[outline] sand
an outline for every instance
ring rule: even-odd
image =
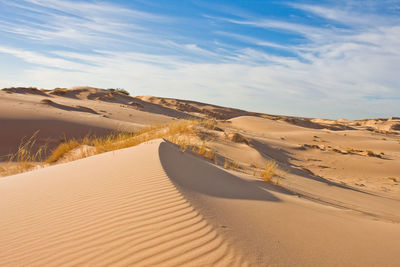
[[[208,265],[223,266],[268,265],[291,266],[344,266],[395,266],[400,264],[398,241],[400,237],[400,225],[381,219],[373,218],[354,212],[316,203],[270,186],[265,183],[233,174],[186,152],[182,153],[173,145],[161,140],[156,140],[147,144],[94,156],[80,160],[0,179],[1,210],[0,225],[0,265],[5,266],[42,266],[77,265],[106,266],[110,265],[165,266],[191,266]]]
[[[282,121],[257,117],[241,116],[230,120],[228,127],[242,134],[252,140],[253,148],[265,157],[273,159],[292,172],[306,176],[312,175],[316,178],[322,178],[362,190],[381,194],[400,199],[400,194],[400,140],[399,135],[378,133],[365,130],[361,128],[356,128],[349,130],[334,131],[327,129],[316,129],[298,126]],[[368,156],[366,151],[371,151],[378,155],[383,153],[381,157]]]
[[[262,114],[191,101],[150,97],[131,97],[120,93],[89,87],[78,87],[67,90],[61,89],[54,91],[19,88],[0,91],[0,172],[17,163],[6,163],[6,155],[14,152],[23,137],[28,138],[37,132],[37,146],[47,144],[51,150],[66,139],[83,137],[89,134],[102,136],[119,131],[134,131],[152,125],[171,123],[180,119],[216,116],[218,128],[199,127],[195,132],[197,138],[215,150],[216,160],[205,159],[190,150],[183,152],[176,145],[160,139],[136,146],[79,159],[81,150],[94,147],[79,147],[53,165],[20,174],[0,178],[0,266],[53,266],[66,265],[103,266],[376,266],[400,266],[400,242],[400,135],[398,118],[361,120],[361,121],[312,119]],[[260,178],[261,169],[270,160],[276,161],[280,168],[269,184]],[[223,168],[226,161],[238,163],[238,169]]]
[[[32,265],[36,266],[83,265],[89,264],[93,266],[126,265],[152,265],[159,264],[164,266],[217,264],[228,265],[242,265],[243,261],[231,247],[221,236],[183,196],[171,181],[162,168],[159,156],[160,140],[149,144],[95,156],[85,159],[6,178],[0,179],[1,205],[2,215],[0,221],[0,265],[5,266]]]
[[[0,161],[7,161],[7,155],[15,152],[22,139],[28,139],[36,133],[36,141],[37,147],[44,145],[48,146],[49,151],[54,148],[62,141],[66,139],[79,138],[89,135],[104,136],[114,132],[123,131],[133,131],[151,125],[167,123],[176,118],[182,118],[190,116],[177,111],[147,103],[133,97],[117,95],[108,99],[107,91],[94,88],[79,88],[68,90],[66,94],[56,95],[53,91],[45,92],[37,90],[26,90],[0,91]]]

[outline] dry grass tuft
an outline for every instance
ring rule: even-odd
[[[60,144],[56,149],[52,151],[51,155],[47,158],[46,163],[53,163],[57,161],[65,155],[65,154],[79,146],[80,144],[79,142],[73,139],[67,142]]]
[[[264,170],[261,171],[261,177],[262,177],[264,181],[268,182],[272,182],[271,181],[274,176],[276,172],[277,167],[277,163],[274,161],[268,161],[266,165],[264,169]]]
[[[225,169],[228,169],[230,167],[230,163],[229,160],[225,159],[224,166]]]
[[[11,175],[31,170],[36,166],[38,162],[42,162],[44,155],[46,151],[46,146],[40,146],[39,148],[35,149],[37,141],[37,136],[39,131],[36,131],[31,137],[27,139],[23,138],[17,150],[14,154],[9,154],[9,164],[13,167],[5,169],[1,171],[7,175]]]
[[[200,147],[199,146],[198,153],[200,155],[204,155],[206,151],[206,148],[205,143],[204,141]]]
[[[33,151],[37,141],[37,135],[39,131],[37,131],[28,139],[23,138],[18,148],[18,149],[16,153],[10,155],[9,157],[9,161],[18,162],[26,162],[41,161],[44,153],[45,151],[45,147],[41,147],[35,152],[31,152]]]

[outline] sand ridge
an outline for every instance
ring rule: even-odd
[[[159,264],[164,266],[193,265],[244,266],[245,262],[207,221],[180,193],[164,172],[157,155],[161,140],[136,147],[107,153],[81,160],[23,174],[8,177],[0,180],[1,204],[2,215],[0,222],[0,266],[33,265],[37,266],[82,265],[100,266],[125,265],[153,266]]]

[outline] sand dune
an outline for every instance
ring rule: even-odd
[[[97,145],[78,143],[59,157],[56,165],[0,179],[0,266],[57,266],[62,265],[117,266],[295,266],[400,266],[400,245],[400,143],[398,118],[363,120],[359,121],[312,119],[262,114],[191,101],[150,97],[131,97],[120,91],[77,86],[70,89],[40,90],[33,88],[13,88],[0,91],[0,162],[0,174],[7,175],[16,170],[31,170],[45,165],[34,162],[23,169],[24,162],[5,163],[6,154],[14,152],[23,137],[28,138],[37,131],[37,146],[46,144],[50,149],[70,138],[81,138],[89,133],[101,136],[118,131],[134,131],[150,125],[169,124],[156,129],[157,134],[142,131],[142,141],[163,136],[181,146],[159,140],[126,149],[80,158],[109,150],[97,150]],[[262,180],[262,171],[266,163],[274,160],[280,166],[268,183]],[[179,121],[185,118],[214,118],[207,121]],[[116,140],[111,149],[122,148]],[[174,133],[170,137],[158,133]]]
[[[268,265],[291,266],[341,266],[345,265],[362,266],[395,266],[399,264],[400,247],[396,244],[400,237],[400,226],[383,220],[374,220],[358,213],[315,203],[258,180],[228,172],[192,155],[188,152],[182,153],[172,144],[158,139],[148,144],[103,154],[76,161],[1,179],[0,190],[2,215],[0,219],[0,266],[30,265],[39,266],[80,265],[103,266],[109,265],[168,266],[189,266],[210,265],[223,266]]]
[[[88,88],[84,87],[70,90],[48,91],[26,88],[13,88],[0,91],[0,161],[7,161],[7,155],[15,152],[22,139],[28,139],[37,131],[37,137],[36,148],[46,144],[49,151],[58,145],[62,140],[74,138],[81,138],[89,134],[103,136],[115,131],[133,131],[151,125],[171,122],[175,117],[184,118],[190,115],[174,110],[148,103],[123,94],[110,95],[113,97],[111,102],[97,99],[92,95],[106,97],[110,92],[104,89]],[[138,108],[139,104],[144,108]]]
[[[252,148],[256,149],[260,154],[277,161],[291,172],[306,176],[311,175],[315,178],[321,178],[345,184],[363,190],[383,193],[395,198],[399,199],[400,185],[396,180],[400,180],[400,138],[394,134],[385,134],[368,131],[364,129],[355,128],[351,130],[339,131],[332,131],[328,129],[314,129],[301,127],[282,121],[250,116],[243,116],[229,120],[227,127],[239,132],[251,140]],[[372,152],[374,156],[368,156],[368,151]]]
[[[246,263],[221,236],[219,232],[189,203],[177,189],[163,170],[158,155],[160,140],[155,142],[128,149],[108,153],[69,163],[47,168],[29,173],[9,177],[0,180],[1,204],[2,215],[0,221],[0,265],[5,266],[27,265],[42,266],[77,265],[107,266],[111,264],[148,266],[159,264],[164,266],[191,265],[211,265],[241,266]]]
[[[400,264],[400,259],[395,257],[400,251],[397,240],[400,236],[400,225],[373,218],[369,218],[353,211],[340,209],[311,202],[290,193],[248,176],[238,177],[236,173],[229,173],[201,160],[170,149],[167,144],[162,143],[160,149],[160,158],[164,168],[169,177],[176,183],[183,194],[197,209],[201,210],[210,221],[224,229],[225,238],[238,246],[240,251],[257,266],[275,265],[284,266],[343,266],[347,265],[356,266],[394,266]],[[337,191],[335,197],[344,201],[351,195],[363,203],[362,193],[358,196],[348,189],[333,188]],[[399,218],[400,203],[395,200],[392,212]],[[303,180],[298,181],[297,188],[304,188]],[[383,200],[375,197],[372,201],[379,202]],[[327,196],[321,195],[319,200],[325,200]],[[325,192],[319,188],[318,192]]]

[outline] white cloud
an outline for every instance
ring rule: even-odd
[[[0,46],[0,53],[10,54],[27,62],[48,67],[52,67],[57,68],[68,70],[83,70],[88,65],[81,64],[76,62],[63,59],[59,58],[46,56],[35,52],[24,50],[12,48]]]
[[[91,3],[47,0],[41,1],[29,0],[29,6],[19,8],[29,12],[33,10],[39,14],[39,22],[21,23],[12,21],[0,25],[0,29],[50,44],[59,43],[58,47],[42,52],[31,49],[0,45],[0,53],[12,55],[30,64],[21,77],[20,83],[49,88],[61,86],[90,85],[100,87],[122,87],[132,90],[132,94],[148,94],[191,99],[273,113],[334,118],[344,117],[387,116],[400,114],[400,84],[396,67],[400,65],[400,26],[392,17],[386,18],[375,14],[355,15],[351,11],[317,6],[291,4],[296,8],[332,21],[339,21],[346,29],[331,26],[325,27],[261,18],[223,19],[225,23],[263,29],[273,29],[297,34],[304,37],[302,44],[280,44],[264,38],[222,30],[213,33],[226,38],[232,38],[249,45],[245,46],[226,45],[218,40],[210,40],[214,46],[203,46],[192,40],[171,32],[160,34],[158,30],[148,25],[148,21],[166,23],[172,20],[161,16],[104,3]],[[267,52],[253,45],[292,52],[297,57],[288,57]],[[0,77],[0,86],[16,86],[4,77]],[[89,49],[77,49],[73,52],[66,47],[80,47],[85,43]],[[374,24],[370,23],[370,17],[379,17]],[[52,19],[44,24],[43,19],[49,15]],[[207,19],[221,21],[208,15]],[[119,49],[112,49],[119,44]]]

